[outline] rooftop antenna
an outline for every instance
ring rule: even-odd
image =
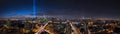
[[[83,17],[82,15],[82,19],[85,19],[84,15]]]
[[[45,14],[43,14],[43,17],[45,21],[47,19]]]
[[[47,17],[46,13],[42,13],[44,21],[45,19],[46,21]],[[48,8],[44,9],[47,10],[47,9]]]

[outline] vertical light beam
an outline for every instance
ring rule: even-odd
[[[33,0],[33,16],[36,17],[36,0]]]

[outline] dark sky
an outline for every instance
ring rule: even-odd
[[[36,14],[39,15],[43,14],[50,15],[67,15],[74,16],[72,15],[81,16],[109,16],[113,17],[116,16],[120,16],[120,1],[116,0],[36,0]],[[1,16],[5,16],[16,15],[24,15],[33,14],[33,0],[0,0],[0,12]]]

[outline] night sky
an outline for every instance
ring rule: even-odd
[[[32,4],[34,3],[33,0],[0,0],[0,16],[5,16],[18,15],[16,16],[23,15],[33,15],[34,13],[33,8],[34,10],[33,6],[37,7],[36,8],[36,15],[43,15],[41,14],[50,15],[62,15],[77,16],[104,16],[117,17],[115,16],[119,17],[120,15],[120,1],[116,0],[36,0],[36,5]]]

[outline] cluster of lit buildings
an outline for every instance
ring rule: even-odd
[[[1,20],[0,21],[0,33],[3,34],[33,34],[37,33],[42,34],[120,34],[120,29],[119,31],[120,27],[120,20],[116,19],[118,20],[106,19],[99,18],[95,18],[89,19],[91,18],[87,19],[89,18],[85,19],[87,18],[75,19],[71,19],[57,18],[29,18],[21,19],[11,18],[13,19]]]

